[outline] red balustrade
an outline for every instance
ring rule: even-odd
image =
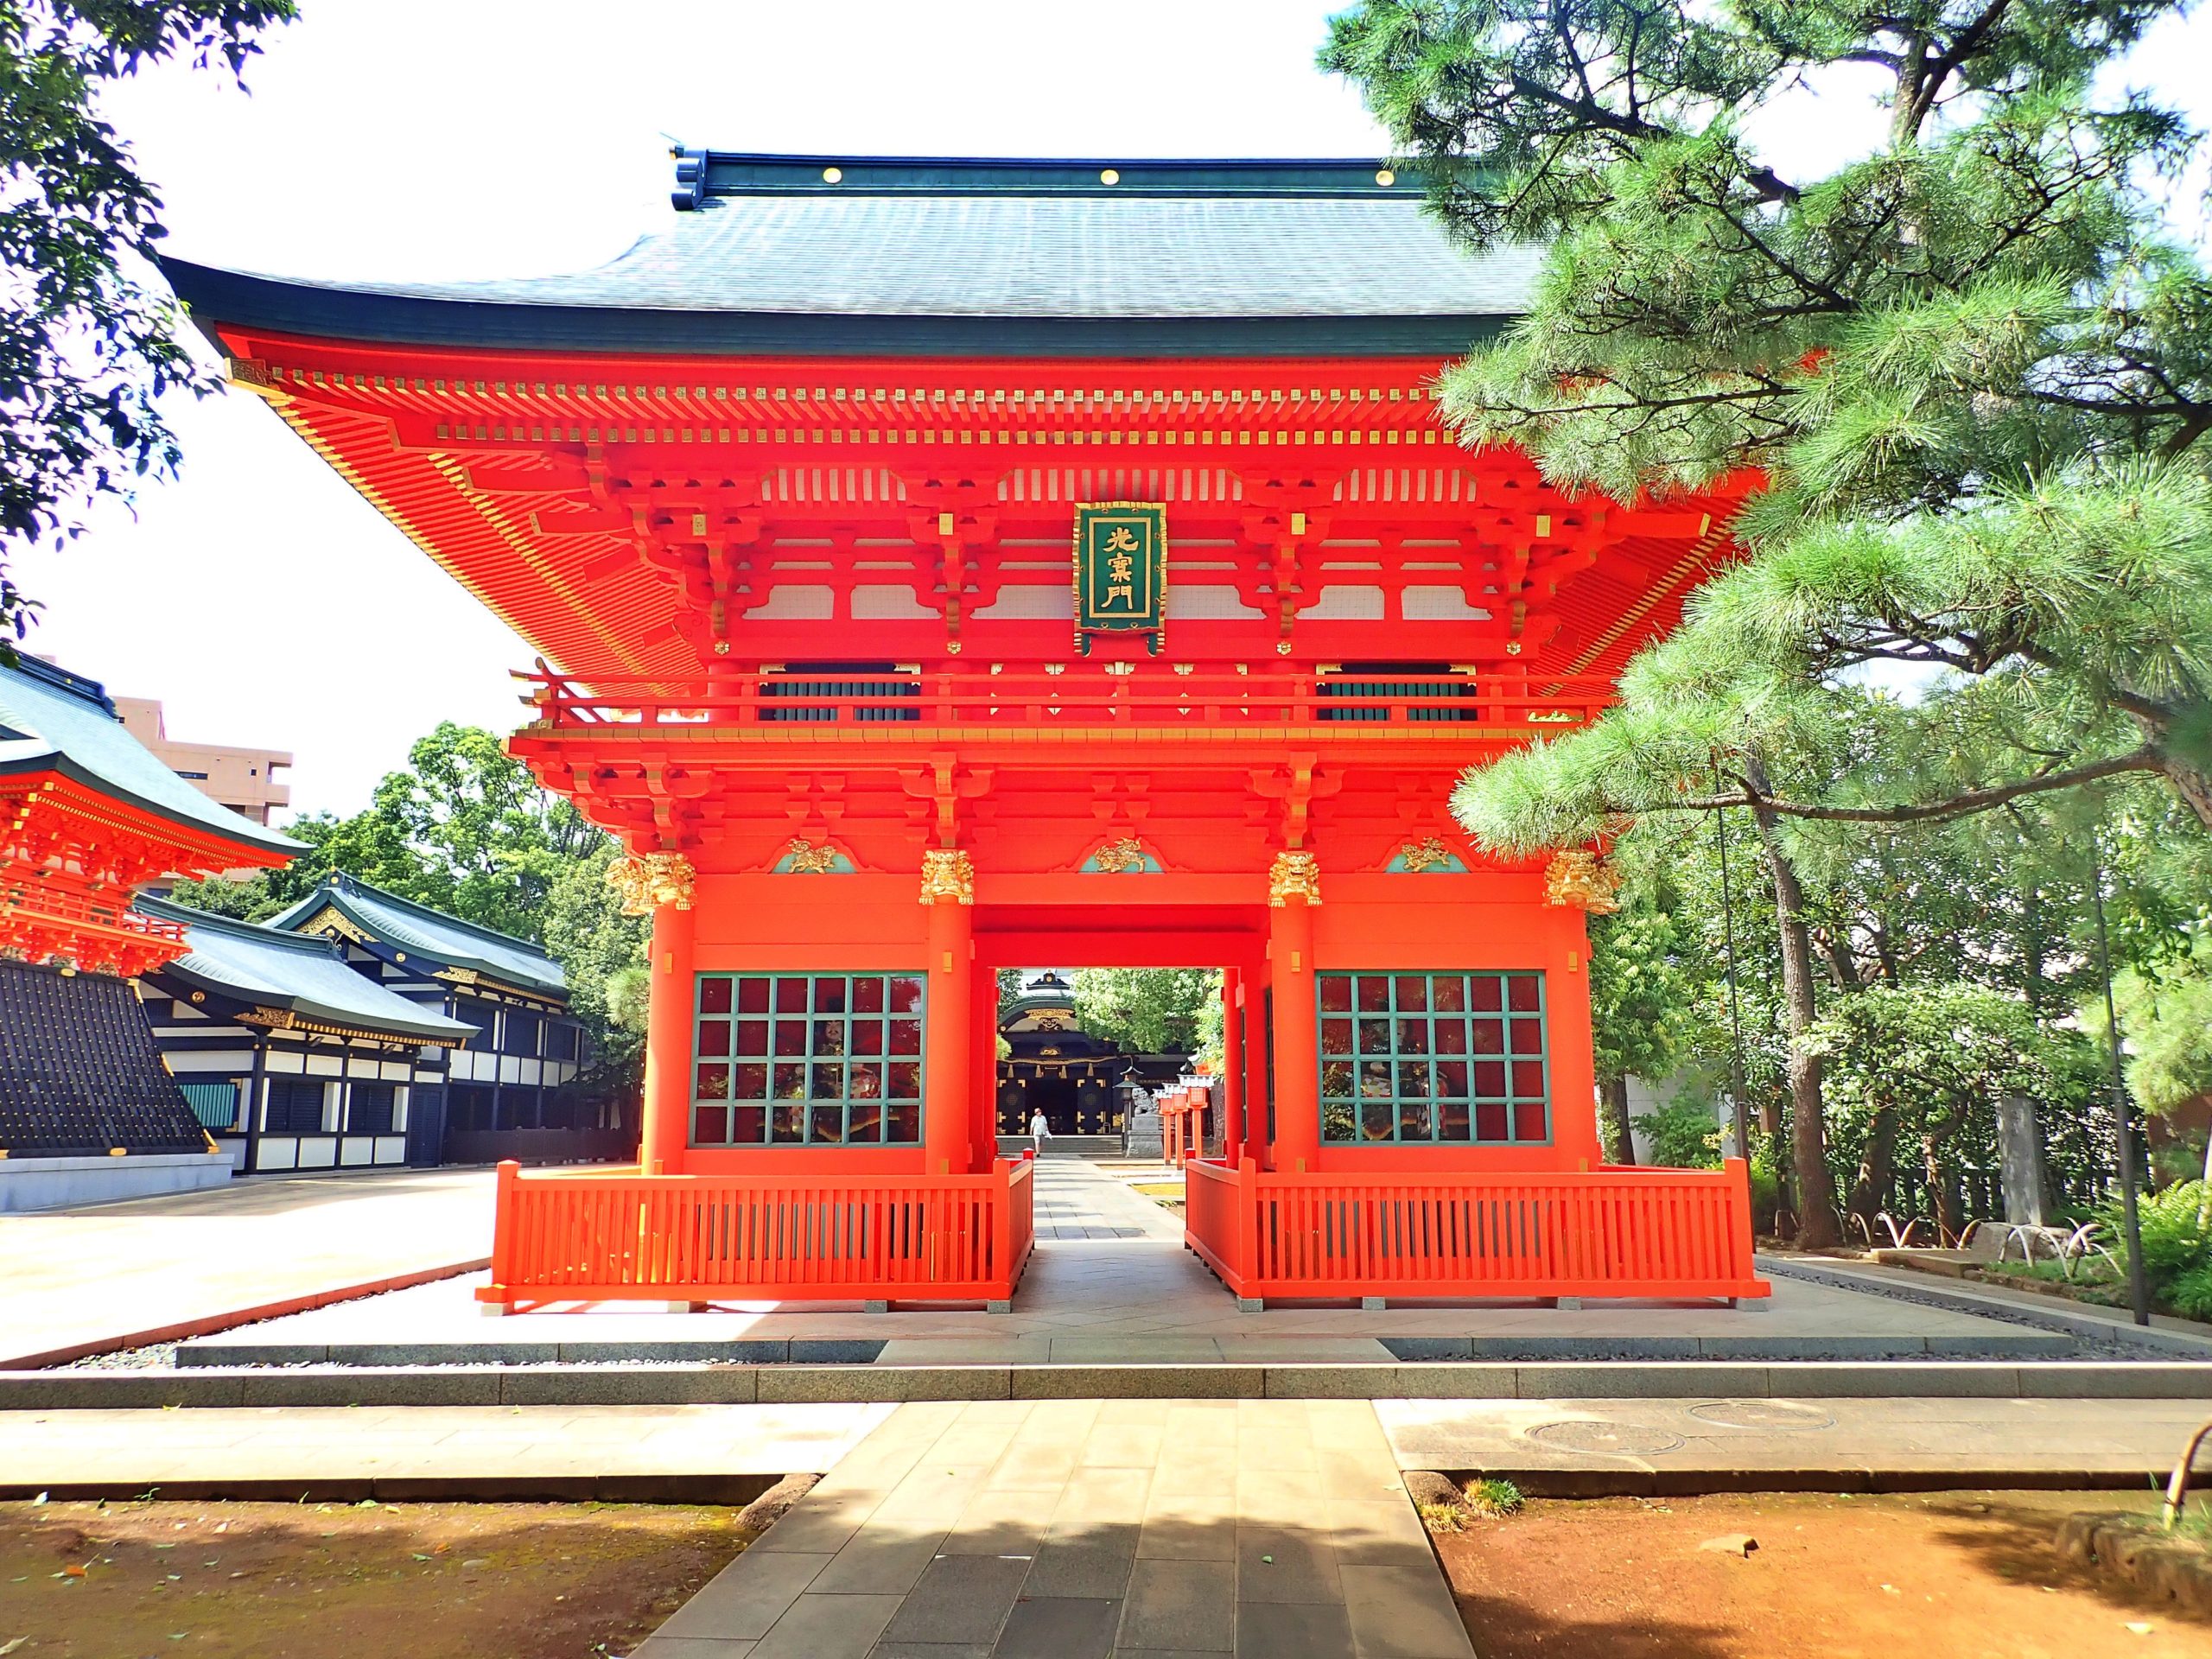
[[[492,1281],[476,1296],[492,1305],[633,1300],[705,1301],[717,1300],[966,1301],[1009,1300],[1033,1246],[1033,1165],[1003,1159],[985,1174],[851,1180],[524,1171],[512,1161],[499,1166]]]
[[[1457,1299],[1534,1297],[1759,1298],[1771,1294],[1754,1268],[1747,1166],[1733,1159],[1719,1171],[1609,1168],[1578,1173],[1392,1174],[1295,1173],[1195,1159],[1185,1165],[1186,1241],[1241,1298],[1376,1297]]]
[[[518,676],[531,687],[523,701],[536,711],[531,731],[543,732],[637,726],[786,727],[794,741],[819,734],[807,728],[867,724],[932,728],[1144,728],[1344,727],[1349,737],[1362,725],[1424,723],[1440,726],[1440,738],[1461,721],[1535,733],[1585,723],[1616,699],[1616,687],[1606,677],[1424,671],[1402,685],[1275,667],[1245,672],[1119,663],[1076,665],[1067,672],[945,671],[901,676],[887,672],[838,683],[821,675],[734,670],[715,672],[707,684],[672,686],[641,681],[589,683],[551,673]]]

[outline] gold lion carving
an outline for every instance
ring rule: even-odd
[[[974,868],[969,855],[959,849],[925,851],[923,857],[920,902],[925,905],[950,901],[963,905],[974,904]]]
[[[1618,894],[1623,880],[1618,872],[1588,849],[1566,849],[1555,855],[1546,870],[1546,902],[1551,906],[1580,909],[1592,914],[1609,914],[1618,909]]]
[[[624,914],[649,915],[665,904],[684,911],[691,907],[696,874],[688,857],[677,853],[652,853],[630,855],[615,861],[608,868],[604,880],[620,893]]]
[[[1294,898],[1311,906],[1321,904],[1318,860],[1313,853],[1305,851],[1287,851],[1277,855],[1271,868],[1269,880],[1269,903],[1272,907],[1286,907]]]

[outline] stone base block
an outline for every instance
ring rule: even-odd
[[[232,1159],[225,1153],[183,1153],[0,1160],[0,1213],[34,1211],[207,1189],[227,1184],[234,1172]]]

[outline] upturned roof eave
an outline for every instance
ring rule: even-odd
[[[7,745],[13,753],[0,753],[0,776],[16,776],[49,771],[149,817],[183,828],[205,839],[280,855],[286,859],[308,849],[308,846],[234,813],[235,827],[186,813],[145,797],[81,762],[58,746],[46,743],[35,749],[23,745]],[[209,804],[218,811],[228,811],[213,802]]]
[[[163,257],[161,266],[196,324],[220,350],[226,328],[405,347],[616,353],[1013,359],[1045,358],[1403,358],[1441,361],[1501,331],[1513,318],[1508,312],[1150,316],[920,314],[720,309],[702,307],[601,306],[433,296],[269,277]]]

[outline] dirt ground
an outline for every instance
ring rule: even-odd
[[[429,1659],[576,1659],[627,1651],[749,1541],[728,1510],[679,1506],[426,1503],[366,1506],[157,1502],[0,1503],[0,1653],[10,1659],[134,1659],[202,1653],[230,1659],[325,1659],[340,1654]]]
[[[2212,1655],[2212,1628],[2107,1576],[2062,1565],[2050,1543],[2059,1521],[2072,1510],[2153,1508],[2147,1494],[1964,1493],[1873,1497],[1775,1496],[1530,1502],[1520,1514],[1436,1539],[1472,1642],[1482,1659],[2190,1659]],[[1699,1550],[1703,1541],[1749,1533],[1759,1547],[1746,1558]]]

